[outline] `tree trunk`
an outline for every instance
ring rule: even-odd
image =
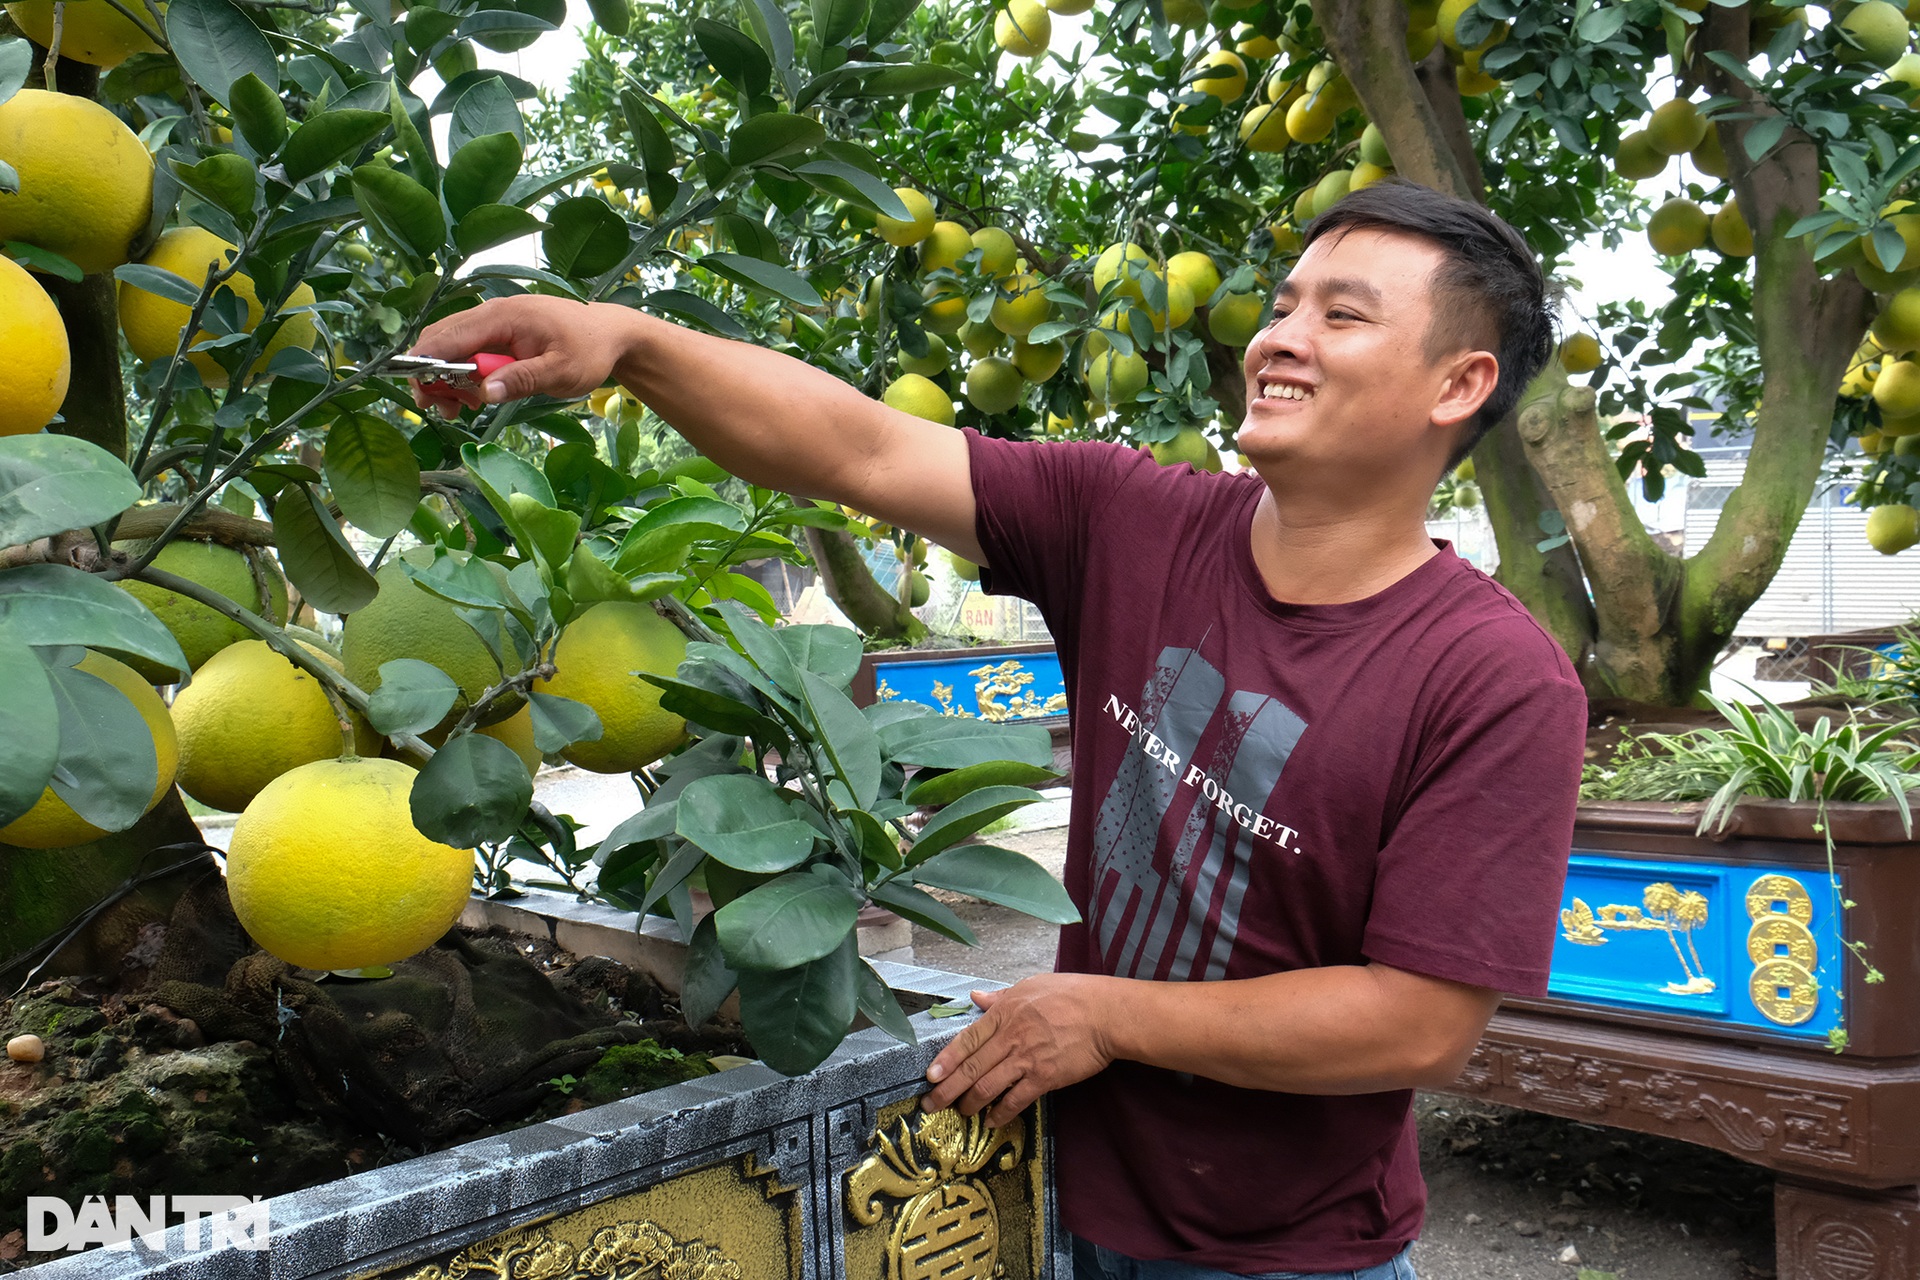
[[[127,421],[118,342],[117,298],[113,276],[102,273],[75,283],[52,277],[41,277],[62,313],[72,355],[71,381],[61,412],[64,421],[57,427],[58,432],[84,439],[125,460],[128,455]]]
[[[808,528],[808,543],[831,599],[863,634],[872,638],[914,641],[926,636],[927,629],[902,602],[881,588],[867,565],[856,538],[842,531]]]

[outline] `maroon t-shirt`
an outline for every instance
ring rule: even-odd
[[[1444,546],[1409,575],[1368,599],[1325,607],[1282,604],[1268,594],[1251,555],[1250,524],[1264,485],[1256,475],[1212,475],[1158,464],[1120,445],[1003,442],[968,434],[986,589],[1035,601],[1057,642],[1071,707],[1074,776],[1065,883],[1085,920],[1061,933],[1058,969],[1171,981],[1233,980],[1300,968],[1374,963],[1514,993],[1544,993],[1569,848],[1584,744],[1586,699],[1563,652],[1515,599]],[[1408,1091],[1317,1097],[1246,1089],[1124,1061],[1055,1098],[1060,1203],[1069,1230],[1122,1253],[1242,1272],[1348,1270],[1384,1262],[1419,1234],[1425,1202]]]

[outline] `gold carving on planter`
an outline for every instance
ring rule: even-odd
[[[1750,982],[1750,995],[1755,1008],[1767,1019],[1783,1026],[1799,1025],[1812,1018],[1818,1006],[1818,983],[1813,973],[1793,961],[1784,959],[1769,959],[1756,966]]]
[[[854,1222],[866,1227],[881,1223],[888,1200],[900,1201],[884,1247],[886,1280],[994,1280],[1006,1272],[1001,1253],[1001,1224],[993,1193],[979,1174],[1015,1170],[1027,1155],[1024,1118],[1006,1130],[989,1127],[980,1116],[965,1117],[950,1109],[926,1115],[912,1105],[911,1114],[899,1116],[892,1134],[883,1120],[874,1137],[875,1152],[847,1173],[846,1207]],[[858,1274],[849,1258],[848,1275]]]
[[[1692,931],[1708,921],[1708,900],[1695,890],[1681,891],[1673,883],[1657,882],[1644,888],[1642,906],[1611,904],[1594,909],[1577,896],[1561,914],[1564,938],[1578,945],[1597,946],[1607,943],[1606,931],[1664,930],[1685,975],[1684,981],[1666,983],[1661,989],[1668,994],[1700,994],[1714,992],[1717,984],[1707,974],[1691,938]],[[1686,945],[1683,953],[1680,942],[1683,937]]]
[[[987,664],[969,671],[977,680],[974,693],[978,718],[994,722],[1051,716],[1065,713],[1068,703],[1064,693],[1053,695],[1043,700],[1035,700],[1025,691],[1036,679],[1017,659],[1008,659],[996,664]],[[974,719],[977,713],[953,706],[954,687],[934,680],[932,692],[944,715]]]
[[[616,1196],[481,1240],[428,1262],[382,1273],[389,1280],[632,1280],[799,1280],[803,1255],[801,1217],[796,1187],[785,1185],[775,1171],[761,1169],[751,1154],[672,1177],[646,1189]]]
[[[1772,914],[1786,915],[1804,925],[1810,924],[1812,913],[1812,901],[1804,886],[1796,878],[1781,874],[1767,874],[1756,879],[1749,888],[1746,898],[1746,906],[1750,918],[1757,920]]]
[[[878,681],[875,692],[876,703],[894,700],[900,695],[883,678]]]
[[[1776,959],[1788,959],[1811,972],[1818,964],[1817,944],[1807,926],[1787,915],[1768,915],[1754,921],[1747,938],[1747,949],[1750,959],[1757,965]]]
[[[1818,1008],[1819,984],[1814,972],[1819,962],[1818,945],[1808,926],[1812,916],[1812,901],[1802,882],[1791,876],[1775,873],[1755,878],[1746,895],[1747,911],[1754,922],[1747,939],[1749,957],[1755,962],[1748,989],[1754,1008],[1766,1019],[1783,1026],[1797,1026],[1811,1019]]]

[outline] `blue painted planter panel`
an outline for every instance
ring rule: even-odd
[[[995,721],[1050,719],[1067,715],[1066,692],[1055,651],[875,663],[877,701],[906,700],[918,702],[950,715],[973,716]]]
[[[1825,875],[1802,867],[1710,864],[1618,857],[1597,851],[1574,849],[1553,958],[1549,993],[1563,999],[1701,1018],[1713,1022],[1822,1042],[1841,1022],[1840,994],[1845,952],[1834,926],[1835,898]]]

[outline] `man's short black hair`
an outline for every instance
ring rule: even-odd
[[[1436,359],[1465,345],[1492,351],[1499,361],[1498,383],[1457,447],[1449,465],[1457,465],[1492,427],[1513,410],[1522,392],[1550,359],[1555,343],[1553,316],[1547,305],[1545,282],[1535,255],[1519,233],[1484,206],[1394,177],[1380,181],[1347,195],[1306,227],[1303,245],[1354,230],[1376,230],[1414,235],[1438,246],[1445,258],[1430,281],[1435,313],[1425,342],[1429,359]],[[1462,324],[1462,317],[1478,317],[1481,322]]]

